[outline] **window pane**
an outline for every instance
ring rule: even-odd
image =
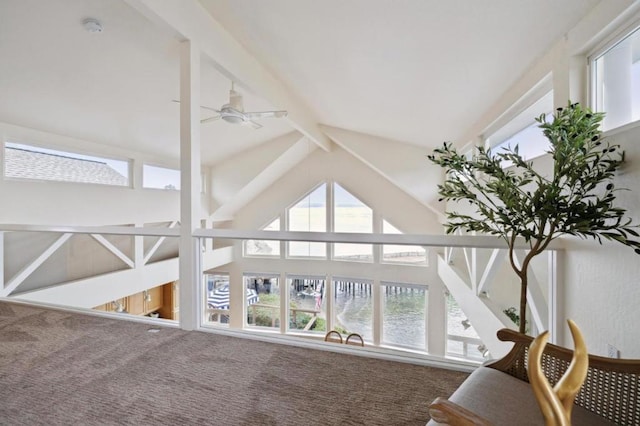
[[[272,240],[246,240],[244,246],[244,255],[249,256],[280,256],[280,242]],[[265,227],[261,230],[276,231],[280,231],[280,218],[278,218]]]
[[[550,143],[543,133],[535,119],[543,114],[547,114],[547,120],[551,118],[551,113],[553,109],[553,91],[550,91],[522,112],[511,119],[510,121],[486,138],[487,143],[494,155],[510,147],[514,150],[517,145],[519,153],[525,160],[529,160],[544,154],[550,150]],[[506,168],[512,165],[510,162],[505,162],[501,165]]]
[[[247,322],[250,327],[254,327],[273,328],[278,329],[280,326],[280,295],[278,277],[262,276],[245,276],[245,285],[247,296]]]
[[[446,301],[447,305],[447,355],[462,357],[475,360],[482,360],[487,353],[485,348],[477,333],[453,297],[449,294]]]
[[[317,232],[326,232],[326,184],[323,184],[305,197],[295,205],[288,210],[288,226],[290,231]],[[289,256],[296,257],[326,257],[326,243],[304,242],[290,242],[288,246],[289,248]]]
[[[551,147],[551,143],[544,135],[539,126],[539,122],[534,122],[508,139],[492,148],[493,155],[504,152],[508,149],[515,149],[516,145],[518,148],[518,152],[524,160],[528,160],[550,151]],[[509,161],[504,161],[501,167],[508,167],[514,164]],[[547,119],[552,119],[550,114]]]
[[[358,333],[362,336],[364,340],[371,340],[373,335],[373,303],[370,283],[353,280],[333,280],[334,288],[335,302],[334,311],[335,317],[334,319],[335,329],[342,334]]]
[[[207,299],[207,306],[205,318],[205,322],[216,325],[228,325],[231,314],[229,300],[229,274],[204,274],[205,292]]]
[[[154,166],[143,164],[143,187],[146,188],[175,190],[180,190],[180,170]]]
[[[386,284],[382,286],[383,312],[383,343],[388,344],[419,349],[426,349],[427,287],[411,286],[396,284]]]
[[[290,299],[289,325],[289,329],[294,331],[325,334],[326,332],[326,313],[325,290],[325,279],[318,277],[288,277],[290,291],[289,295]]]
[[[71,152],[42,148],[28,145],[6,142],[4,152],[4,177],[13,178],[98,184],[122,186],[129,186],[129,161],[116,160],[100,157],[83,155]]]
[[[373,233],[373,216],[372,209],[336,183],[334,186],[334,232],[362,233]],[[373,262],[373,249],[371,244],[356,244],[336,243],[334,246],[334,259]]]
[[[640,119],[640,29],[638,29],[610,49],[594,61],[594,92],[595,110],[607,113],[602,124],[602,130],[609,130]]]
[[[419,265],[427,265],[427,250],[421,246],[397,245],[383,245],[383,263],[393,263]],[[383,220],[383,233],[390,234],[402,234],[402,232],[385,220]]]

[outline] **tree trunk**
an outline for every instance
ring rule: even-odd
[[[526,318],[527,296],[527,288],[528,282],[527,267],[525,266],[522,271],[521,280],[520,306],[519,313],[520,317],[519,324],[519,332],[526,335]]]

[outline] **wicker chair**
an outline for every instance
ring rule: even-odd
[[[573,404],[598,416],[604,422],[608,421],[620,425],[640,426],[640,360],[615,359],[589,355],[589,367],[587,377]],[[510,352],[504,357],[485,366],[502,372],[528,383],[527,364],[529,346],[533,338],[508,329],[503,329],[498,332],[498,338],[503,341],[511,341],[515,343]],[[433,420],[441,423],[453,425],[489,425],[492,419],[483,418],[463,407],[443,398],[437,398],[430,406],[429,411]],[[545,374],[551,385],[555,385],[566,370],[571,360],[573,351],[549,343],[545,348],[542,360],[542,364]]]

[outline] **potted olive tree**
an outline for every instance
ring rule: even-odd
[[[551,176],[545,176],[537,172],[531,163],[524,160],[519,154],[517,145],[494,153],[480,146],[471,160],[457,152],[451,143],[446,143],[428,156],[429,160],[447,170],[444,184],[438,185],[440,201],[466,202],[476,209],[474,214],[462,214],[452,210],[447,212],[446,233],[452,233],[459,229],[499,236],[507,242],[510,264],[520,280],[519,331],[525,334],[528,275],[529,264],[533,258],[544,251],[551,241],[562,235],[571,235],[594,239],[601,244],[603,239],[613,240],[633,248],[640,255],[640,242],[633,239],[639,235],[625,209],[614,206],[617,191],[622,190],[614,186],[613,180],[615,173],[624,161],[624,153],[619,145],[612,145],[601,140],[600,124],[605,114],[592,112],[578,104],[570,104],[565,108],[558,108],[550,121],[543,115],[536,119],[551,147],[549,153],[553,159],[553,172]],[[520,265],[515,258],[514,246],[518,237],[522,237],[529,245],[526,255]],[[505,168],[503,164],[512,164]]]

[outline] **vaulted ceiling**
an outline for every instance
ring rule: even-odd
[[[411,0],[397,1],[375,0],[190,0],[186,1],[122,0],[1,0],[0,5],[0,121],[175,159],[179,152],[179,105],[171,101],[179,97],[179,44],[189,24],[189,16],[164,16],[155,9],[184,7],[205,16],[195,27],[216,26],[216,31],[200,31],[206,46],[202,60],[202,105],[218,108],[227,102],[231,79],[235,80],[247,110],[289,109],[287,119],[263,119],[259,130],[216,121],[202,125],[202,152],[204,164],[214,165],[238,153],[296,130],[306,131],[320,145],[329,143],[321,131],[328,128],[352,131],[427,150],[446,140],[457,141],[533,62],[592,9],[598,0]],[[100,33],[89,33],[82,25],[84,18],[97,18],[105,29]]]

